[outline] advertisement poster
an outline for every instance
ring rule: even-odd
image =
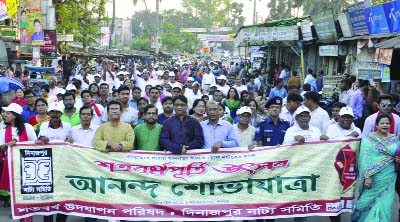
[[[57,52],[56,45],[57,47],[56,35],[56,31],[54,30],[45,30],[44,33],[44,39],[45,45],[40,47],[40,52],[41,58],[50,58],[54,59],[57,58]]]
[[[400,32],[400,0],[396,1],[395,1],[384,4],[383,5],[384,10],[389,28],[390,32]]]
[[[364,12],[364,7],[365,9],[364,2],[364,1],[348,6],[348,12],[350,19],[350,21],[354,35],[363,35],[368,34],[368,28],[365,17]]]
[[[389,29],[386,18],[384,10],[382,5],[379,5],[364,9],[364,13],[368,29],[369,34],[389,33]]]
[[[334,19],[331,12],[325,12],[325,13],[321,13],[317,15],[312,16],[312,21],[316,31],[319,40],[324,41],[329,41],[336,40],[337,38],[337,34],[335,26]]]
[[[110,32],[109,27],[101,27],[100,31],[102,35],[101,38],[101,46],[104,47],[108,47],[109,45],[110,36]]]
[[[140,151],[103,153],[90,148],[64,143],[42,145],[20,144],[11,148],[8,154],[11,183],[12,215],[14,220],[36,215],[49,215],[58,213],[111,220],[155,221],[160,218],[165,221],[179,221],[244,220],[286,218],[314,216],[334,216],[353,210],[356,178],[356,160],[360,139],[317,142],[270,147],[260,147],[249,152],[247,147],[227,149],[212,154],[209,149],[192,150],[184,155],[175,155],[162,151],[158,152]]]
[[[388,65],[384,64],[382,65],[381,74],[381,78],[382,80],[380,81],[385,82],[390,82],[390,67]]]
[[[7,19],[8,17],[7,9],[6,0],[0,0],[0,21]]]
[[[45,46],[44,39],[43,22],[42,18],[41,9],[41,0],[22,0],[19,7],[18,16],[19,25],[20,33],[20,42],[23,44],[30,44],[33,46]]]

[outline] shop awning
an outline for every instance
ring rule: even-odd
[[[398,33],[385,33],[383,34],[369,35],[364,35],[349,37],[343,37],[338,40],[340,42],[346,41],[350,41],[364,39],[373,39],[382,38],[391,37],[399,35]]]
[[[400,48],[400,36],[397,36],[392,38],[376,44],[373,46],[376,48],[396,48],[396,49]]]

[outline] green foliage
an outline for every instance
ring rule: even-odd
[[[216,25],[221,26],[228,20],[230,11],[231,13],[233,0],[183,0],[182,3],[184,7],[187,11],[200,19],[202,24],[207,28],[211,28],[211,27]]]
[[[56,27],[61,33],[64,29],[66,34],[74,34],[74,40],[80,42],[85,46],[95,42],[100,37],[98,26],[109,19],[105,17],[105,6],[106,0],[66,0],[62,2],[60,1],[54,1],[53,3],[56,9],[56,16],[57,20]]]

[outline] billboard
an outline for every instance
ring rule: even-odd
[[[384,10],[382,5],[377,5],[369,8],[365,8],[364,11],[365,18],[367,25],[369,34],[373,34],[390,33],[386,18]]]
[[[56,31],[54,30],[45,30],[44,33],[44,39],[45,45],[40,47],[40,57],[43,58],[50,58],[54,59],[57,58],[57,48]]]
[[[22,0],[18,12],[18,20],[20,32],[20,37],[21,35],[20,42],[23,44],[30,44],[33,46],[45,46],[44,39],[43,22],[42,18],[41,9],[41,0]]]

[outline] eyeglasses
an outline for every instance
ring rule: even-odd
[[[381,103],[380,106],[381,108],[392,107],[393,107],[393,104],[391,103]]]

